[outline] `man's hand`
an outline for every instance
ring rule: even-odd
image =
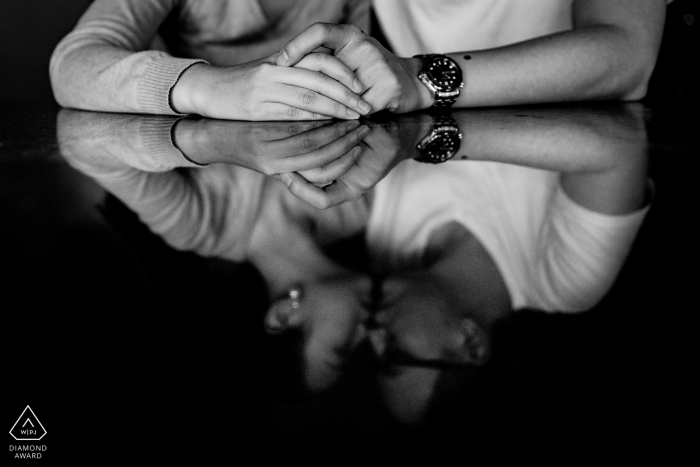
[[[216,67],[198,63],[185,70],[171,91],[171,105],[176,112],[191,113],[218,119],[263,121],[286,120],[317,120],[334,118],[345,119],[356,119],[370,111],[370,106],[358,95],[364,88],[353,72],[337,58],[326,54],[312,53],[298,61],[298,67],[291,68],[275,66],[275,55],[259,60],[232,67]]]
[[[316,23],[288,42],[277,57],[277,66],[292,66],[302,61],[307,54],[320,47],[332,49],[333,55],[354,71],[367,89],[362,96],[372,107],[372,112],[387,110],[394,113],[402,113],[431,107],[434,98],[428,89],[417,77],[421,64],[421,59],[397,57],[387,50],[373,38],[365,34],[357,26],[320,23]]]

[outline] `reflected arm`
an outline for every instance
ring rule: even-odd
[[[244,256],[257,213],[257,199],[265,183],[259,174],[236,167],[217,167],[186,170],[171,170],[180,167],[193,167],[170,142],[170,129],[176,119],[170,118],[72,111],[64,109],[60,111],[57,121],[57,135],[61,153],[72,166],[89,176],[138,214],[141,221],[173,247],[183,250],[192,250],[204,255],[219,255],[230,259],[241,260]],[[158,144],[153,144],[153,139],[161,139]]]
[[[506,109],[460,112],[453,114],[464,136],[461,149],[456,158],[463,154],[471,160],[484,160],[508,163],[561,172],[561,182],[567,194],[577,203],[591,210],[611,214],[618,214],[634,210],[644,205],[646,192],[647,144],[642,104],[621,104],[600,107],[557,109],[525,108],[521,112]]]

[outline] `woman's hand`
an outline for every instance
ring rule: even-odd
[[[171,91],[171,105],[176,112],[191,113],[218,119],[263,121],[268,120],[317,120],[334,118],[345,119],[356,119],[370,111],[370,106],[357,94],[364,91],[364,87],[351,70],[337,58],[327,54],[311,53],[299,60],[295,68],[275,66],[276,55],[233,67],[216,67],[204,64],[196,64],[184,71]]]
[[[298,64],[312,51],[320,47],[326,47],[333,50],[333,54],[352,70],[356,70],[357,76],[367,88],[362,96],[372,107],[372,112],[387,110],[394,113],[402,113],[427,108],[432,105],[433,97],[425,85],[417,78],[421,65],[421,60],[416,58],[401,58],[387,50],[373,38],[362,32],[357,26],[321,23],[316,23],[287,43],[277,58],[276,64],[283,66],[292,66]]]

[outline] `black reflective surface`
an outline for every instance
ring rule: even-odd
[[[136,450],[154,458],[228,456],[232,461],[248,450],[262,457],[347,459],[384,456],[393,460],[418,453],[498,456],[506,446],[566,446],[589,453],[605,446],[621,452],[668,439],[684,444],[675,422],[690,410],[694,265],[697,254],[693,225],[698,144],[698,124],[691,104],[600,104],[459,111],[451,113],[463,136],[456,156],[442,164],[419,163],[416,146],[434,127],[428,113],[341,123],[251,123],[92,113],[3,101],[0,112],[3,297],[8,415],[29,403],[47,428],[48,457],[84,452],[130,459]]]

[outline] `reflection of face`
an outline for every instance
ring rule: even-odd
[[[411,276],[389,279],[383,285],[383,296],[374,319],[375,323],[368,331],[373,348],[384,364],[384,371],[380,377],[379,382],[386,403],[391,412],[402,422],[415,422],[424,412],[433,396],[435,387],[444,365],[482,365],[487,357],[488,341],[486,333],[456,305],[448,290],[444,290],[430,275],[416,274]]]
[[[386,280],[382,288],[383,296],[374,319],[376,326],[368,332],[376,353],[390,364],[392,360],[414,362],[418,365],[422,362],[445,362],[459,364],[482,364],[485,358],[488,343],[485,332],[455,304],[449,290],[446,290],[429,275],[417,274]]]
[[[472,319],[465,317],[448,292],[428,275],[416,275],[388,279],[383,282],[381,298],[369,306],[371,279],[357,275],[348,275],[305,285],[302,298],[297,308],[291,307],[291,300],[281,300],[271,307],[266,317],[266,322],[285,322],[284,326],[301,328],[304,338],[305,381],[310,390],[319,390],[327,387],[339,377],[346,355],[368,336],[377,355],[392,370],[382,374],[380,383],[389,407],[400,419],[409,420],[424,409],[432,395],[440,370],[420,367],[446,363],[455,365],[482,364],[485,360],[488,346],[486,334]],[[369,307],[374,311],[370,319]]]
[[[332,383],[339,376],[341,367],[347,353],[365,338],[365,330],[363,323],[368,315],[363,303],[368,301],[371,280],[358,275],[348,275],[305,285],[299,307],[295,309],[291,305],[291,300],[283,300],[273,305],[267,313],[266,322],[280,323],[287,322],[283,326],[297,327],[301,328],[304,338],[305,379],[308,387],[313,390],[323,389]]]

